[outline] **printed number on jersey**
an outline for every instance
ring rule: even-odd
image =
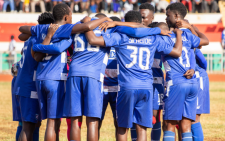
[[[85,43],[81,38],[81,36],[84,36],[84,34],[80,35],[82,34],[76,34],[75,39],[74,37],[75,45],[75,51],[84,51],[85,50],[85,46],[88,51],[98,52],[99,50],[99,46],[93,46],[88,43]],[[101,31],[99,30],[95,30],[94,33],[97,34],[101,34]]]
[[[22,52],[23,52],[20,63],[19,64],[21,69],[23,66],[25,58],[25,54],[27,50],[27,46],[24,47]]]
[[[182,66],[186,68],[186,67],[190,67],[190,61],[188,55],[188,50],[184,47],[182,47],[182,54],[179,58],[179,61]],[[184,57],[183,55],[184,53]]]
[[[149,65],[150,61],[149,63],[150,55],[150,51],[149,49],[144,47],[138,48],[135,46],[127,46],[127,49],[133,50],[133,51],[130,56],[133,60],[130,64],[126,64],[126,67],[129,68],[130,68],[137,63],[137,57],[139,60],[138,64],[141,69],[145,70],[149,69]],[[143,60],[143,57],[145,53],[146,55],[145,59],[147,60]],[[139,56],[137,56],[138,50],[139,48]],[[145,61],[146,62],[144,66],[143,64],[143,61]]]

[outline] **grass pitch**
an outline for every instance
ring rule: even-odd
[[[210,94],[211,104],[210,102],[211,113],[208,115],[202,115],[201,117],[201,121],[204,133],[205,139],[205,141],[225,141],[225,82],[210,82]],[[9,82],[0,82],[0,140],[3,141],[14,141],[15,139],[16,130],[18,123],[19,122],[16,122],[12,121],[12,114],[11,91],[11,83]],[[114,134],[114,128],[112,114],[110,107],[110,105],[106,112],[106,113],[101,130],[101,134],[100,141],[115,141]],[[60,141],[67,141],[67,129],[66,120],[62,118],[62,122],[60,130]],[[46,120],[44,120],[40,129],[40,141],[44,141],[44,135],[46,124]],[[85,122],[83,122],[82,129],[82,141],[86,141],[86,129]],[[150,141],[150,134],[151,130],[149,128],[148,130],[148,140]],[[128,137],[130,141],[130,133]],[[82,120],[85,121],[85,118]]]

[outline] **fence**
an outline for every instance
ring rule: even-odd
[[[207,61],[207,72],[212,73],[225,73],[225,50],[220,53],[209,53],[211,52],[204,53],[204,55]],[[11,67],[9,65],[9,61],[13,60],[14,62],[14,63],[20,60],[21,56],[21,55],[18,51],[17,54],[12,58],[13,57],[9,57],[9,52],[0,52],[0,73],[6,72],[10,72],[9,71]]]

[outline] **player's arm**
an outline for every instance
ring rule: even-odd
[[[117,26],[124,26],[134,28],[139,28],[140,27],[147,28],[147,27],[140,23],[132,22],[125,22],[114,21],[110,22],[107,22],[103,23],[98,27],[102,30],[106,30],[105,31],[109,28]]]
[[[122,36],[121,38],[120,34],[116,33],[109,34],[105,34],[101,36],[97,37],[94,33],[93,31],[88,31],[90,32],[86,32],[85,35],[89,43],[89,44],[94,45],[100,46],[103,47],[115,47],[120,45],[122,41]]]
[[[32,35],[31,31],[31,27],[33,26],[21,26],[19,29],[20,32],[25,34]]]
[[[29,39],[31,36],[32,35],[21,33],[18,37],[21,41],[25,41]]]
[[[110,18],[106,17],[104,18],[98,19],[90,21],[87,20],[88,22],[78,24],[74,25],[74,28],[73,26],[71,34],[82,33],[88,31],[93,30],[97,27],[102,23],[106,21],[112,21]]]
[[[181,34],[182,36],[182,31],[178,29],[174,29],[173,31],[176,35],[176,42],[172,50],[168,55],[172,56],[173,57],[180,57],[182,53],[182,39]]]
[[[201,67],[206,70],[207,68],[207,61],[202,53],[199,49],[197,49],[195,50],[196,54],[196,60],[198,60],[200,67]]]
[[[195,72],[196,61],[194,51],[192,48],[190,51],[191,56],[190,54],[190,70],[187,70],[184,75],[187,79],[191,79],[193,76]]]
[[[98,36],[98,37],[95,35],[93,31],[89,31],[85,33],[86,38],[89,43],[89,44],[99,46],[105,46],[105,42],[102,36]]]
[[[32,48],[34,50],[32,51],[39,52],[50,54],[59,54],[66,50],[72,43],[72,39],[68,39],[70,40],[63,40],[59,42],[48,45],[40,44],[34,44]]]

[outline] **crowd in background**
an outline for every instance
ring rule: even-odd
[[[171,3],[178,2],[182,1],[181,2],[186,6],[189,13],[215,13],[219,12],[218,4],[218,0],[0,0],[0,11],[7,12],[38,12],[51,11],[54,5],[61,2],[65,3],[70,6],[73,11],[73,12],[80,13],[96,13],[100,12],[105,13],[116,13],[118,12],[123,14],[130,10],[138,10],[138,6],[142,3],[147,2],[151,4],[155,7],[155,12],[158,13],[165,13],[165,10],[167,6]]]

